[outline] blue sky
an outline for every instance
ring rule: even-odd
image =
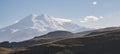
[[[3,28],[4,27],[12,24],[15,23],[16,20],[18,20],[22,19],[30,14],[34,13],[39,15],[42,14],[47,14],[51,16],[64,18],[71,19],[74,21],[72,22],[79,24],[81,26],[91,27],[95,28],[108,27],[115,26],[119,26],[120,24],[120,0],[0,0],[0,28]]]

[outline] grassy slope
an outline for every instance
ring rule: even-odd
[[[79,38],[72,38],[58,41],[51,43],[40,45],[30,47],[26,48],[29,49],[24,51],[19,51],[12,54],[120,54],[120,30],[115,30],[113,31],[109,31],[111,32],[106,31],[102,31],[102,34],[101,32],[96,34],[92,34],[85,37]]]
[[[0,54],[7,54],[13,50],[9,48],[0,48]]]

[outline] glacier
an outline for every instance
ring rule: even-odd
[[[90,30],[90,28],[85,28],[87,27],[80,26],[74,23],[73,22],[73,21],[69,19],[59,18],[47,15],[47,14],[38,15],[34,14],[32,14],[24,18],[23,19],[16,23],[1,29],[0,30],[0,42],[3,41],[17,42],[27,40],[37,36],[43,35],[48,33],[49,32],[59,30],[69,31],[74,33],[84,31]]]

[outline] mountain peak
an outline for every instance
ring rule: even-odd
[[[40,20],[45,20],[43,21],[50,20],[51,17],[49,15],[45,14],[42,14],[36,17],[36,19]]]
[[[33,18],[37,17],[37,14],[33,13],[28,16],[29,18]]]
[[[88,30],[88,28],[86,28],[82,29],[84,28],[79,26],[79,25],[72,23],[72,21],[68,19],[61,18],[57,18],[55,17],[49,16],[46,14],[42,14],[38,16],[35,14],[31,14],[21,20],[19,21],[20,22],[9,26],[5,28],[0,30],[0,31],[5,30],[4,32],[0,32],[0,34],[2,37],[1,39],[0,37],[0,41],[8,40],[11,41],[20,41],[29,39],[36,36],[45,34],[52,31],[60,30],[73,32],[77,32],[80,31],[78,32]],[[14,30],[14,34],[13,32]]]
[[[41,14],[40,17],[43,18],[50,18],[50,16],[46,14]]]
[[[21,21],[19,22],[26,23],[24,22],[31,23],[33,19],[37,17],[37,15],[35,14],[31,14],[29,15],[23,19],[21,20],[19,20]]]
[[[48,14],[41,14],[41,16],[48,16]]]

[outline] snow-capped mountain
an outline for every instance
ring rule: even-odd
[[[47,14],[43,14],[39,16],[38,16],[34,14],[32,14],[28,16],[18,22],[14,24],[1,29],[0,30],[0,41],[21,41],[26,40],[32,38],[36,36],[39,36],[47,33],[53,31],[59,30],[63,30],[73,32],[79,32],[89,30],[89,28],[86,28],[73,23],[72,20],[60,18],[58,18],[46,15]]]

